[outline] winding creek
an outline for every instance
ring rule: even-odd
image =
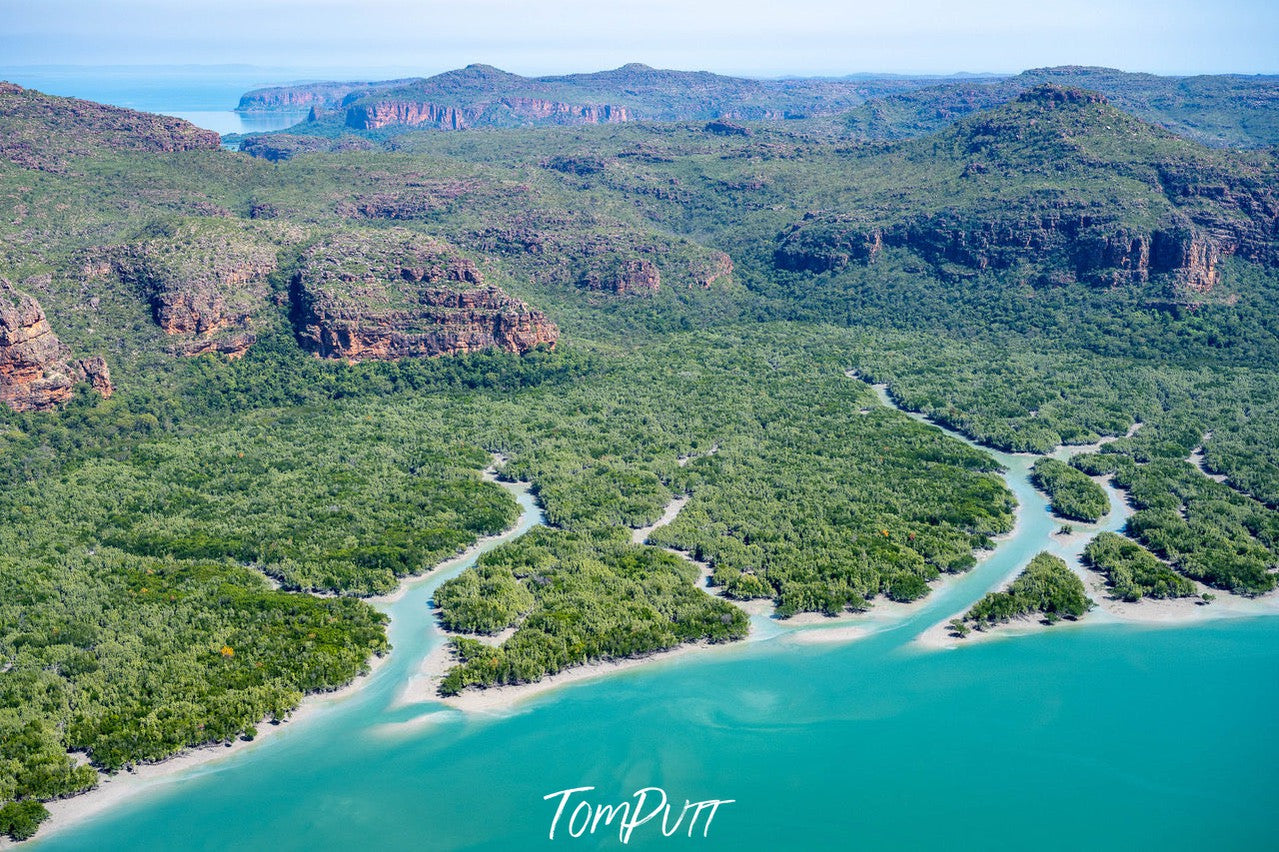
[[[1019,504],[1016,529],[968,573],[943,579],[922,602],[908,606],[883,603],[861,616],[780,621],[753,609],[751,641],[657,659],[484,713],[465,713],[429,697],[422,665],[445,641],[427,607],[436,586],[473,564],[476,554],[517,537],[544,520],[525,485],[503,483],[522,507],[519,524],[378,603],[391,617],[392,654],[353,690],[315,703],[295,721],[221,759],[156,777],[105,810],[40,835],[31,849],[518,849],[544,846],[552,810],[543,797],[569,787],[596,786],[600,801],[620,802],[645,786],[661,786],[675,799],[735,798],[696,845],[712,849],[919,848],[980,842],[984,849],[1022,849],[1027,836],[1044,848],[1078,849],[1079,837],[1043,827],[1082,819],[1091,849],[1259,848],[1279,826],[1269,799],[1279,758],[1279,737],[1268,724],[1242,738],[1236,725],[1205,724],[1205,720],[1270,715],[1279,699],[1279,618],[1204,619],[1202,608],[1247,617],[1265,609],[1187,606],[1181,629],[1152,629],[1129,611],[1099,607],[1082,620],[1011,641],[971,643],[954,653],[935,653],[937,627],[1013,577],[1040,549],[1055,553],[1084,574],[1092,598],[1100,597],[1077,559],[1091,534],[1121,528],[1129,509],[1109,483],[1110,514],[1066,537],[1027,477],[1035,457],[982,449],[1000,461]],[[619,848],[616,831],[554,841],[586,849]],[[692,840],[638,830],[629,845],[652,849]],[[672,521],[684,502],[676,501],[661,520]]]

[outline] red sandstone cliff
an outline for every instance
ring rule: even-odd
[[[293,323],[300,339],[321,356],[356,360],[425,357],[493,349],[522,354],[540,345],[554,346],[559,330],[545,315],[493,286],[484,286],[478,267],[446,244],[406,232],[395,231],[377,235],[342,234],[309,250],[291,284]]]
[[[31,295],[18,291],[8,280],[0,279],[0,401],[17,411],[48,410],[69,399],[76,380],[86,380],[104,396],[110,396],[113,390],[105,361],[99,356],[68,362],[70,351],[54,334],[39,303]]]
[[[393,125],[430,126],[444,130],[457,130],[481,124],[517,124],[539,122],[566,124],[618,123],[630,121],[632,116],[626,107],[603,104],[571,104],[530,97],[506,97],[490,103],[482,103],[464,107],[454,105],[406,100],[386,100],[352,105],[346,112],[346,126],[361,130],[374,130]]]

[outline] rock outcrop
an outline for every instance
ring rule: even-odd
[[[332,109],[340,106],[350,96],[360,97],[372,90],[392,88],[412,81],[408,79],[375,82],[352,82],[340,83],[328,82],[264,88],[251,91],[242,95],[236,110],[240,112],[252,112],[282,110],[301,110],[309,108]]]
[[[277,247],[264,236],[236,222],[190,220],[170,228],[168,232],[137,244],[100,251],[81,264],[86,279],[112,273],[133,286],[147,300],[156,324],[174,339],[169,349],[177,355],[216,353],[238,358],[256,341],[252,319],[267,305],[267,278],[277,267]]]
[[[73,374],[89,383],[92,388],[105,398],[109,398],[114,392],[114,387],[106,360],[101,356],[91,356],[79,359],[72,363]]]
[[[709,288],[721,279],[731,275],[734,270],[734,265],[731,257],[727,253],[715,251],[705,260],[695,260],[690,263],[690,271],[696,284],[704,288]]]
[[[0,401],[17,411],[38,411],[49,410],[70,399],[76,380],[86,380],[103,396],[110,396],[113,390],[107,365],[100,356],[70,362],[70,351],[53,332],[38,301],[28,294],[19,291],[7,280],[0,278]]]
[[[531,97],[505,97],[492,102],[477,103],[464,106],[440,103],[398,99],[387,99],[355,104],[346,109],[345,126],[362,131],[375,130],[391,126],[428,127],[443,130],[458,130],[480,125],[577,124],[621,123],[632,120],[630,111],[626,107],[603,104],[573,104]]]
[[[554,347],[559,331],[543,313],[485,283],[476,265],[447,244],[401,230],[364,234],[344,232],[308,250],[291,284],[292,317],[298,338],[320,356],[358,361],[372,359],[384,360],[466,353],[494,348],[519,355],[543,345]]]
[[[521,215],[465,235],[465,243],[484,253],[501,255],[535,281],[552,286],[571,286],[593,294],[628,295],[653,293],[663,286],[678,288],[710,287],[734,271],[731,257],[686,239],[647,230],[607,217],[577,212],[544,210]]]
[[[635,258],[621,261],[607,271],[591,271],[578,280],[578,286],[588,290],[605,291],[619,294],[632,293],[653,293],[660,289],[660,273],[656,265],[646,259]]]
[[[750,130],[743,126],[729,121],[725,119],[720,119],[706,123],[703,128],[704,132],[716,135],[725,136],[733,136],[748,137],[752,135]]]
[[[811,214],[781,235],[773,260],[782,269],[820,273],[837,270],[853,263],[873,263],[885,246],[907,248],[929,262],[950,279],[962,274],[956,268],[977,272],[1012,268],[1022,262],[1041,264],[1056,272],[1058,279],[1110,286],[1145,283],[1163,275],[1175,287],[1204,295],[1218,282],[1220,258],[1231,253],[1236,243],[1191,226],[1173,224],[1153,230],[1139,230],[1109,218],[1080,213],[1052,212],[1035,217],[968,219],[945,214],[879,228],[855,217]]]

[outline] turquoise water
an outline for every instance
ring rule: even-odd
[[[925,628],[960,611],[1031,558],[1058,527],[1024,477],[1031,458],[998,454],[1021,504],[1018,533],[970,573],[942,587],[905,618],[870,618],[871,636],[846,644],[804,645],[789,641],[791,630],[765,620],[751,642],[661,661],[540,695],[502,716],[466,716],[434,702],[395,708],[401,685],[437,639],[425,607],[436,580],[419,584],[390,608],[395,652],[365,688],[240,753],[174,778],[107,813],[32,844],[38,850],[303,849],[503,850],[547,847],[621,848],[616,829],[571,839],[561,823],[553,845],[547,838],[555,808],[542,797],[564,789],[594,785],[593,802],[617,804],[645,786],[662,787],[676,802],[726,799],[708,832],[663,837],[656,821],[636,828],[628,846],[647,849],[1144,849],[1179,850],[1275,848],[1279,734],[1270,720],[1279,701],[1279,618],[1234,618],[1182,628],[1146,629],[1097,619],[1025,636],[930,652],[911,643]],[[1116,528],[1123,522],[1117,505],[1101,527]],[[1079,548],[1057,540],[1050,546],[1068,558]],[[525,526],[537,521],[536,510],[524,495]]]

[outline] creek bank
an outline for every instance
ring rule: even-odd
[[[45,803],[50,815],[41,825],[35,839],[42,839],[110,809],[119,803],[144,791],[179,781],[202,769],[287,735],[304,731],[306,722],[322,709],[355,696],[368,686],[391,659],[392,652],[372,657],[367,670],[338,688],[305,694],[300,703],[285,719],[277,721],[262,720],[256,725],[257,734],[254,738],[207,744],[186,749],[159,761],[142,764],[110,774],[100,772],[97,786],[83,793]],[[383,611],[391,604],[401,599],[410,589],[450,571],[460,570],[480,553],[522,533],[528,520],[526,507],[516,524],[502,533],[480,539],[459,554],[420,574],[402,578],[393,593],[366,599]],[[528,488],[527,483],[511,483],[498,481],[498,469],[507,459],[497,453],[491,466],[482,472],[482,479],[498,484],[518,499]],[[19,845],[0,837],[0,850]]]

